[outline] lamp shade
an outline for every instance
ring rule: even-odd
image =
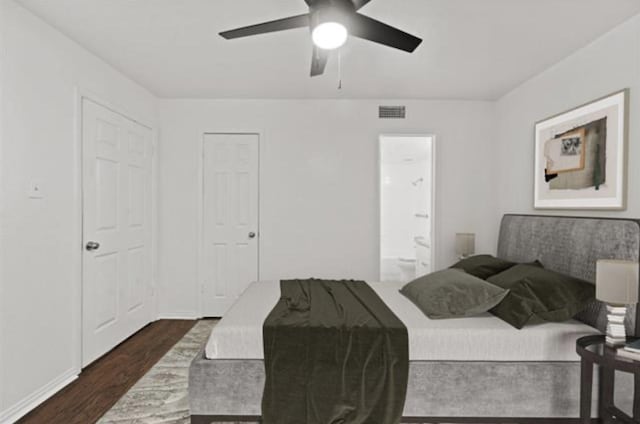
[[[475,233],[456,233],[455,248],[456,254],[462,256],[467,256],[475,254]]]
[[[639,263],[637,262],[618,260],[598,260],[596,266],[596,298],[611,305],[628,305],[638,303],[638,292],[640,283],[639,274]]]

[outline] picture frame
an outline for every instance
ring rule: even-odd
[[[535,123],[534,205],[534,209],[587,209],[624,210],[626,206],[626,189],[629,89],[624,89],[586,104]]]

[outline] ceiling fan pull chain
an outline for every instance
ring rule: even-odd
[[[342,88],[342,75],[341,56],[341,49],[339,49],[338,52],[338,67],[339,79],[338,90],[341,90]]]

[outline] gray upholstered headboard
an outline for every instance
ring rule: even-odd
[[[529,262],[536,259],[540,260],[546,268],[583,279],[591,282],[595,281],[596,259],[640,260],[640,220],[626,219],[590,218],[531,215],[514,215],[508,214],[503,217],[501,224],[498,245],[498,257],[517,262]],[[576,317],[579,319],[603,331],[606,325],[606,310],[600,301],[595,303]],[[640,316],[637,306],[629,308],[626,321],[628,334],[640,336]]]

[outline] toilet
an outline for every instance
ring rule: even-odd
[[[400,276],[403,281],[408,282],[416,278],[416,259],[412,258],[405,258],[399,257],[397,260],[397,265],[400,271]]]

